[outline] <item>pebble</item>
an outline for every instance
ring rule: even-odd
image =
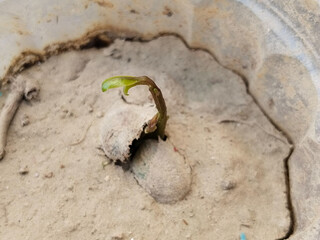
[[[28,116],[25,114],[24,114],[21,119],[20,123],[22,127],[29,125],[30,121]]]
[[[107,182],[108,182],[110,178],[108,175],[103,179]]]
[[[231,190],[235,188],[236,187],[236,183],[233,181],[223,181],[221,184],[221,189],[224,190]]]
[[[64,109],[64,111],[63,109],[60,116],[61,118],[62,119],[74,116],[73,112],[72,111],[68,109]]]
[[[103,112],[99,111],[98,113],[97,111],[96,117],[98,118],[102,118],[104,116]]]
[[[112,49],[110,56],[111,58],[116,59],[117,59],[117,60],[122,58],[122,54],[120,50],[115,48],[116,49]]]
[[[92,106],[89,106],[88,109],[88,113],[92,113],[93,111],[93,110]]]
[[[43,176],[46,178],[52,178],[54,176],[53,172],[51,172],[46,174]]]
[[[124,235],[122,234],[118,234],[113,236],[112,235],[111,240],[123,240],[124,239]]]
[[[112,162],[110,161],[112,160],[106,159],[108,160],[104,160],[102,163],[102,167],[103,169]],[[101,155],[104,156],[105,156],[105,154]]]
[[[27,166],[24,167],[19,169],[19,174],[21,175],[25,175],[29,173],[29,170]]]

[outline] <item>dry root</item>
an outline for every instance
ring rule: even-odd
[[[39,86],[37,81],[27,78],[23,76],[19,76],[12,84],[10,93],[7,98],[4,106],[1,111],[0,118],[0,161],[4,157],[5,153],[5,148],[7,140],[7,135],[8,129],[13,118],[23,98],[29,101],[37,96],[39,92]]]

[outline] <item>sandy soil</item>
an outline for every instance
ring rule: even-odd
[[[248,95],[244,84],[238,76],[221,66],[206,52],[188,50],[181,41],[174,37],[164,37],[147,43],[116,41],[109,48],[84,50],[80,52],[69,52],[51,58],[43,64],[32,67],[22,74],[39,81],[41,87],[39,99],[30,103],[22,102],[9,130],[7,154],[0,164],[0,239],[94,239],[98,240],[121,239],[238,239],[241,232],[245,233],[248,239],[274,239],[285,236],[290,224],[285,184],[284,161],[290,150],[290,146],[284,136],[274,128]],[[154,79],[162,89],[167,102],[169,117],[167,132],[170,140],[192,169],[192,181],[191,190],[183,200],[173,204],[159,204],[138,184],[132,171],[125,171],[111,163],[103,168],[102,164],[109,161],[99,149],[100,126],[106,112],[121,105],[128,104],[122,98],[119,90],[102,93],[100,89],[102,80],[115,74],[138,75],[147,75]],[[127,101],[139,105],[139,97],[147,91],[132,89]],[[3,105],[5,96],[0,99]]]

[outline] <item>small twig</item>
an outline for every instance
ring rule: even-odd
[[[37,82],[20,76],[12,83],[11,90],[7,98],[4,106],[1,111],[0,116],[0,161],[4,157],[5,153],[5,149],[7,140],[7,133],[11,122],[23,98],[29,101],[37,96],[39,91],[39,87]]]
[[[70,144],[69,146],[74,146],[79,144],[84,141],[88,132],[88,131],[92,125],[94,120],[87,126],[87,127],[84,132],[83,136],[78,140],[75,142]]]

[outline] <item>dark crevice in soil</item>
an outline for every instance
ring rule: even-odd
[[[105,35],[101,35],[101,34],[93,38],[86,44],[80,47],[80,50],[92,48],[97,48],[97,49],[109,47],[112,42],[113,41],[106,37],[104,38],[103,36]]]
[[[287,133],[268,115],[254,95],[250,91],[250,87],[247,78],[237,71],[228,67],[223,65],[213,53],[204,48],[195,47],[189,46],[187,42],[183,38],[183,37],[175,33],[162,33],[147,39],[138,36],[130,37],[125,37],[123,32],[121,36],[114,32],[107,30],[99,30],[97,35],[89,34],[82,38],[70,43],[62,43],[52,51],[49,48],[45,49],[45,56],[38,56],[29,62],[24,62],[22,68],[16,69],[13,68],[16,63],[20,63],[26,53],[22,53],[20,57],[16,61],[8,71],[4,79],[4,83],[14,75],[22,70],[32,66],[36,63],[42,62],[51,56],[70,50],[79,50],[91,48],[101,48],[110,47],[115,39],[123,39],[127,41],[138,42],[148,42],[164,36],[175,36],[183,42],[187,48],[193,51],[203,51],[209,54],[220,65],[224,68],[232,72],[240,77],[245,85],[247,94],[250,95],[253,101],[263,114],[276,129],[281,132],[291,146],[291,149],[288,155],[284,160],[287,195],[287,206],[290,213],[290,227],[284,237],[278,239],[278,240],[287,239],[293,234],[295,227],[295,219],[294,210],[292,204],[290,184],[290,179],[288,162],[294,150],[294,145],[292,140],[288,133]],[[134,149],[137,149],[136,143],[133,143]],[[126,102],[124,98],[122,99]]]
[[[288,231],[284,237],[277,239],[280,240],[287,239],[293,234],[295,225],[295,219],[293,207],[291,197],[290,182],[289,169],[288,162],[294,150],[294,148],[292,147],[288,155],[284,160],[285,173],[286,179],[286,189],[288,209],[290,213],[290,218],[291,220],[290,225]]]
[[[284,237],[277,239],[278,240],[282,240],[287,239],[294,233],[295,227],[295,218],[291,195],[290,179],[289,164],[289,160],[294,150],[294,144],[290,135],[283,130],[268,114],[253,94],[251,93],[249,83],[245,76],[244,76],[240,73],[239,72],[229,68],[222,65],[215,56],[209,52],[208,53],[212,56],[213,56],[217,63],[218,63],[223,67],[231,71],[240,77],[244,83],[246,87],[246,91],[249,96],[251,96],[252,99],[255,104],[272,125],[285,137],[290,145],[290,150],[288,154],[284,159],[285,179],[286,188],[287,200],[287,207],[290,213],[290,223],[288,231],[285,235]]]
[[[139,148],[144,141],[148,139],[153,139],[159,141],[161,141],[156,133],[156,132],[146,134],[143,132],[142,132],[139,138],[134,140],[133,141],[131,145],[129,146],[130,148],[130,158],[129,160],[125,162],[117,161],[116,160],[115,165],[118,165],[122,167],[124,171],[130,170],[132,161],[134,161],[134,157]],[[146,126],[146,124],[145,124],[143,128],[147,127]]]
[[[289,211],[290,215],[290,223],[288,231],[285,235],[284,237],[277,239],[278,240],[282,240],[287,239],[294,233],[295,227],[295,220],[294,209],[292,204],[291,191],[290,179],[289,164],[289,160],[294,150],[294,144],[290,136],[271,118],[263,108],[259,102],[255,97],[250,91],[249,84],[246,78],[237,72],[232,70],[232,72],[233,72],[238,75],[242,79],[246,86],[247,94],[250,95],[253,101],[263,114],[268,120],[287,140],[290,145],[290,150],[288,154],[284,159],[285,179],[286,188],[287,200],[287,207]]]

